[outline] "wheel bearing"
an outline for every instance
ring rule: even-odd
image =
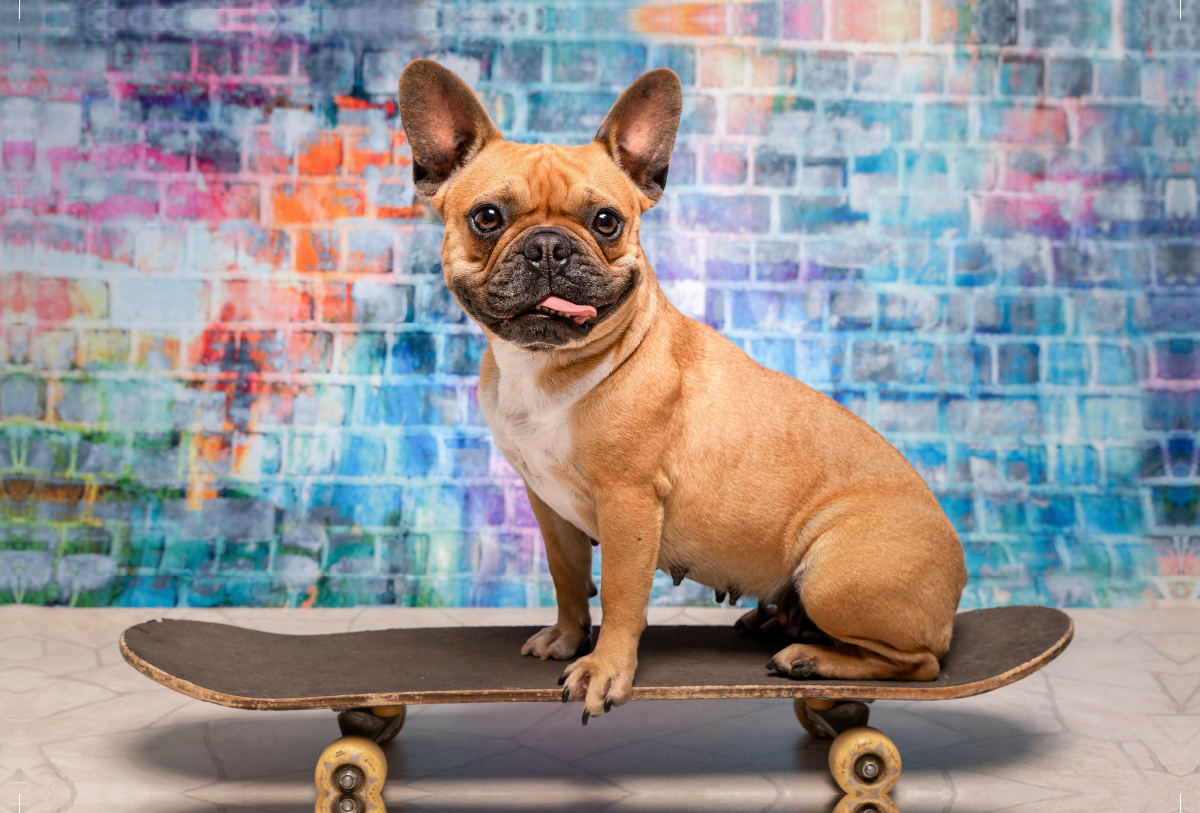
[[[335,770],[334,777],[334,782],[338,789],[343,792],[348,794],[356,792],[362,787],[365,782],[365,776],[362,770],[356,766],[351,764],[345,764],[340,766]]]
[[[864,782],[868,784],[872,784],[880,779],[885,770],[884,760],[878,755],[873,753],[863,755],[856,760],[854,767],[855,774]]]

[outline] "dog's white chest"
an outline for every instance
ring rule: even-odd
[[[585,523],[577,507],[584,497],[567,485],[554,471],[571,465],[569,458],[572,446],[570,417],[574,406],[611,371],[611,363],[607,358],[572,385],[551,394],[537,385],[537,377],[545,357],[495,341],[491,347],[500,373],[494,387],[479,392],[479,401],[499,450],[542,500],[562,517],[593,538],[598,537],[598,530]]]

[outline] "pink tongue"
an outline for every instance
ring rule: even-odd
[[[597,312],[594,307],[572,303],[555,296],[550,296],[539,305],[571,315],[576,323],[582,325],[588,318],[596,316]]]

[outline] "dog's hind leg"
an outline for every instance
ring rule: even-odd
[[[874,503],[821,534],[806,553],[794,579],[803,608],[815,626],[833,639],[830,646],[817,641],[791,644],[776,654],[768,667],[782,675],[798,678],[826,678],[860,680],[933,680],[940,672],[938,658],[948,650],[955,612],[966,576],[960,544],[952,530],[939,539],[940,526],[910,509],[908,523],[895,517],[905,515]]]

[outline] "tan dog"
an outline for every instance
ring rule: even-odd
[[[488,337],[477,393],[499,449],[522,476],[545,542],[558,602],[558,622],[529,639],[522,653],[566,660],[588,650],[592,539],[603,544],[602,625],[595,649],[566,667],[564,699],[585,700],[585,719],[629,700],[655,569],[733,594],[759,596],[759,607],[740,621],[751,628],[782,625],[799,634],[805,613],[832,645],[789,644],[767,666],[792,677],[931,680],[937,676],[966,576],[960,539],[927,486],[897,450],[851,412],[800,382],[757,364],[716,331],[682,315],[664,296],[638,242],[640,217],[661,198],[681,109],[681,87],[675,74],[663,68],[644,75],[616,102],[591,143],[580,147],[506,143],[466,84],[436,63],[419,59],[406,67],[399,83],[399,111],[412,150],[415,185],[446,223],[442,255],[446,284]]]

